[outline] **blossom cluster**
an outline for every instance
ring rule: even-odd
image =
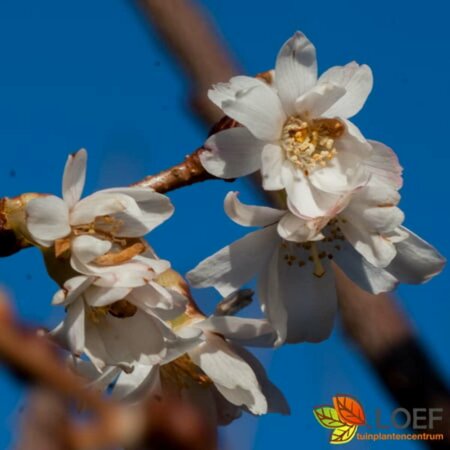
[[[225,212],[237,224],[255,229],[201,262],[186,275],[193,287],[215,287],[223,298],[234,294],[255,278],[263,319],[254,319],[224,315],[205,316],[197,306],[186,283],[171,267],[170,262],[159,258],[144,237],[172,216],[174,209],[168,197],[147,188],[134,187],[106,189],[81,199],[85,181],[87,154],[84,149],[69,157],[63,175],[62,198],[51,195],[34,198],[27,203],[25,218],[26,239],[42,250],[49,274],[59,286],[52,303],[66,308],[63,321],[49,334],[70,352],[70,366],[99,390],[111,387],[113,397],[135,401],[174,392],[203,406],[213,423],[226,424],[245,411],[258,415],[270,412],[289,413],[289,407],[281,392],[268,380],[264,368],[244,346],[274,347],[287,343],[322,341],[331,333],[337,308],[335,270],[341,270],[361,288],[374,294],[391,291],[400,283],[424,283],[442,270],[445,260],[434,248],[403,226],[404,215],[399,208],[402,169],[394,152],[382,143],[367,139],[349,119],[360,111],[373,86],[371,68],[353,63],[330,69],[318,78],[315,48],[299,31],[281,47],[270,81],[240,75],[211,88],[208,97],[239,125],[211,135],[200,158],[204,169],[218,178],[238,178],[260,170],[263,189],[277,192],[281,201],[278,208],[242,204],[234,191],[225,197]]]
[[[224,424],[239,416],[243,409],[257,415],[273,411],[287,413],[289,408],[282,394],[268,379],[262,366],[242,345],[271,346],[274,340],[273,328],[265,320],[220,316],[205,317],[192,301],[187,286],[182,285],[170,267],[170,262],[159,258],[142,237],[173,215],[174,209],[168,197],[148,189],[134,187],[103,190],[80,200],[85,180],[87,154],[84,149],[68,157],[63,178],[63,198],[44,196],[30,200],[26,209],[26,226],[29,240],[42,249],[49,274],[62,288],[53,296],[53,304],[65,306],[66,314],[61,323],[50,333],[57,342],[71,353],[70,364],[75,371],[84,376],[99,390],[113,384],[113,397],[130,401],[153,396],[163,396],[165,392],[188,396],[208,409],[206,416],[215,423]]]

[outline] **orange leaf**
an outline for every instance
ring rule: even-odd
[[[338,413],[340,420],[345,423],[351,425],[363,425],[365,422],[365,416],[363,408],[361,404],[355,399],[351,397],[347,396],[334,396],[333,399],[333,404],[335,408]]]

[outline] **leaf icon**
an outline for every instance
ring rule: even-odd
[[[351,425],[361,425],[365,424],[365,416],[363,408],[361,404],[355,399],[351,397],[347,396],[334,396],[333,399],[333,403],[336,410],[338,414],[340,420],[345,423]]]
[[[357,431],[358,427],[357,425],[343,425],[343,426],[334,430],[331,435],[330,440],[330,444],[344,444],[352,440]]]
[[[337,412],[333,407],[329,406],[324,406],[322,407],[314,408],[313,412],[318,422],[324,427],[330,429],[335,429],[343,426],[346,424],[341,421]]]

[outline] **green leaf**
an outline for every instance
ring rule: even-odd
[[[343,426],[335,429],[332,433],[330,439],[330,444],[344,444],[352,440],[357,431],[358,427],[357,425],[343,425]]]
[[[335,429],[341,427],[345,425],[339,418],[337,411],[333,407],[327,406],[319,407],[313,410],[314,415],[319,423],[324,427],[328,429]]]

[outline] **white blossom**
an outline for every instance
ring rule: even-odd
[[[363,163],[370,155],[371,147],[355,125],[348,120],[362,108],[372,88],[373,81],[370,67],[353,62],[343,66],[333,67],[317,78],[316,52],[312,43],[299,31],[281,47],[276,61],[273,87],[259,79],[243,76],[234,77],[228,83],[216,85],[209,93],[209,98],[227,115],[243,126],[222,131],[208,138],[205,147],[211,151],[201,153],[201,160],[206,170],[220,178],[237,178],[261,169],[264,190],[286,190],[289,205],[305,218],[314,218],[328,215],[342,196],[359,188],[367,182],[369,176],[364,170]]]
[[[173,212],[173,207],[167,197],[148,189],[131,187],[125,188],[117,188],[102,190],[80,200],[85,181],[86,170],[87,152],[83,149],[68,158],[65,168],[62,185],[63,199],[52,195],[39,197],[30,201],[26,209],[26,225],[31,237],[35,242],[44,247],[50,247],[58,240],[85,234],[95,234],[113,239],[141,237],[169,218]]]
[[[187,275],[193,286],[202,287],[213,286],[225,297],[256,276],[258,280],[258,295],[263,311],[278,333],[277,343],[306,341],[317,342],[327,338],[332,330],[337,304],[333,267],[335,263],[360,287],[375,294],[392,290],[400,283],[418,284],[426,281],[441,271],[445,263],[444,258],[432,247],[402,225],[404,215],[397,206],[400,197],[397,191],[402,185],[401,169],[393,152],[382,144],[372,142],[373,156],[364,164],[371,176],[366,186],[341,198],[331,215],[311,220],[302,219],[288,210],[243,205],[237,199],[237,193],[228,193],[225,202],[225,210],[231,219],[243,226],[258,226],[263,228],[252,232],[206,259]]]

